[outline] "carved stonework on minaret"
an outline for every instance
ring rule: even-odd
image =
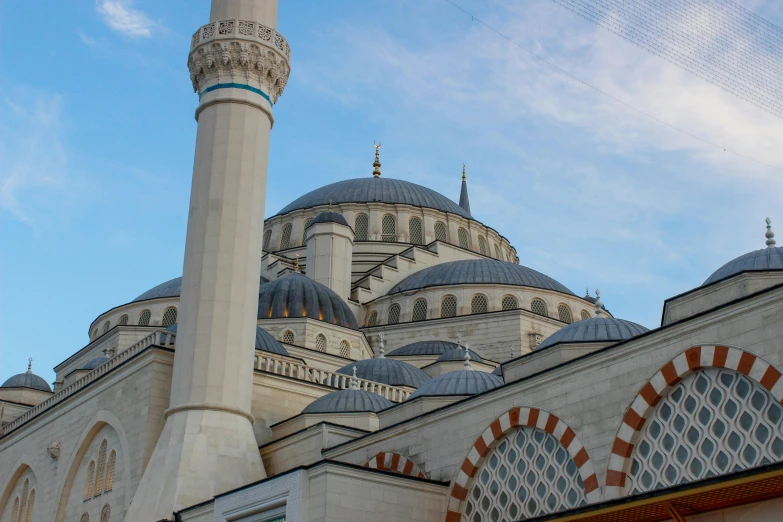
[[[285,88],[290,71],[290,48],[285,38],[273,29],[256,22],[237,20],[220,20],[203,26],[193,35],[188,63],[194,90],[200,94],[214,85],[229,83],[239,83],[257,88],[268,95],[271,103],[275,103]]]

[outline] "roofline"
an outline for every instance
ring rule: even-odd
[[[514,308],[516,309],[504,310],[497,310],[471,314],[457,315],[450,317],[434,317],[417,321],[407,321],[390,324],[388,324],[360,327],[363,330],[378,328],[387,328],[391,326],[403,325],[415,323],[425,323],[430,321],[445,320],[463,317],[475,317],[492,314],[520,311],[534,315],[532,316],[548,319],[566,325],[571,324],[552,317],[539,315],[529,310],[522,308]],[[374,300],[364,304],[367,305],[376,300]]]
[[[319,421],[319,422],[279,438],[271,441],[262,445],[258,446],[259,450],[272,445],[309,430],[318,426],[331,426],[364,433],[370,433],[370,430],[367,430],[338,424],[327,421]],[[284,423],[303,415],[301,413],[297,415],[276,423],[269,426],[270,429]]]

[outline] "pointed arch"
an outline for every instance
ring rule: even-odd
[[[605,499],[617,498],[622,495],[627,483],[626,478],[634,447],[641,433],[645,422],[653,412],[656,406],[668,393],[670,389],[695,371],[707,368],[720,368],[733,370],[755,381],[772,394],[776,401],[783,403],[783,382],[780,371],[760,357],[748,351],[734,347],[719,345],[702,345],[688,348],[662,366],[649,381],[644,384],[626,411],[612,446],[606,477]]]
[[[367,461],[364,465],[364,467],[397,473],[408,476],[423,478],[427,478],[424,472],[410,459],[396,452],[379,452],[378,454]]]
[[[105,478],[106,462],[108,447],[108,443],[105,438],[100,442],[99,450],[93,496],[99,496],[103,491],[104,480]]]
[[[33,518],[32,518],[36,496],[36,488],[31,488],[27,503],[26,513],[24,518],[24,522],[32,522]],[[19,521],[22,522],[22,515],[20,512]]]
[[[33,460],[26,453],[19,457],[11,468],[16,470],[7,476],[2,486],[2,495],[0,498],[0,515],[1,517],[8,504],[11,500],[12,493],[17,485],[20,478],[29,470],[34,482],[32,483],[37,484],[37,474],[31,464]]]
[[[94,496],[95,479],[96,469],[95,461],[90,459],[85,480],[83,500],[88,500]]]
[[[113,489],[116,464],[116,450],[112,449],[109,456],[107,466],[106,476],[105,481],[104,492],[110,491]]]
[[[454,481],[448,503],[446,522],[460,522],[465,506],[469,490],[478,471],[488,455],[498,442],[515,428],[530,427],[544,431],[553,436],[566,450],[577,467],[584,486],[584,491],[588,502],[600,501],[600,493],[598,481],[592,462],[586,450],[574,431],[560,418],[544,410],[526,407],[516,407],[509,410],[492,422],[477,439],[468,453]]]

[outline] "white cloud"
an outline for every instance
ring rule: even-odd
[[[98,42],[93,38],[83,32],[79,30],[77,34],[83,43],[91,47],[94,47]]]
[[[143,37],[147,38],[151,37],[158,24],[150,19],[146,14],[139,10],[132,8],[130,0],[96,0],[96,9],[110,28],[120,33],[130,37]]]

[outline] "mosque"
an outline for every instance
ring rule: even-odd
[[[583,521],[781,521],[783,486],[783,249],[777,248],[769,219],[758,250],[715,263],[717,270],[698,287],[665,300],[660,327],[650,330],[606,310],[599,293],[579,295],[549,276],[524,266],[503,232],[474,218],[464,168],[459,203],[423,186],[383,175],[380,144],[366,173],[309,191],[263,221],[273,106],[283,92],[290,70],[290,45],[277,30],[277,0],[212,0],[210,21],[193,34],[188,65],[198,100],[198,130],[183,276],[159,284],[85,322],[86,346],[73,348],[56,368],[52,386],[27,367],[0,386],[0,522],[223,522],[412,521],[465,522],[533,520]]]

